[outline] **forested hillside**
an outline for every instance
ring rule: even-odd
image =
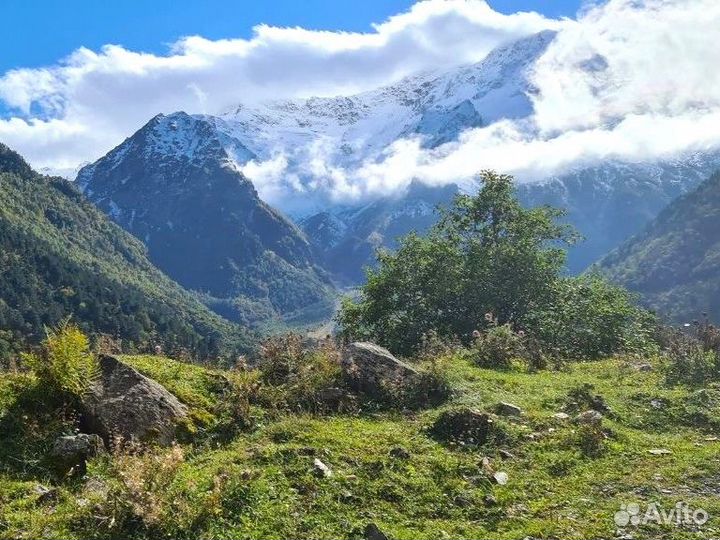
[[[147,347],[160,344],[169,349],[187,349],[193,356],[206,357],[248,348],[251,341],[249,333],[213,314],[192,294],[184,290],[150,263],[142,243],[112,223],[80,194],[72,184],[62,179],[46,177],[34,173],[19,155],[0,144],[0,329],[0,356],[5,356],[28,343],[37,342],[43,335],[43,325],[54,325],[69,315],[89,333],[100,333],[124,340],[126,346]]]
[[[599,264],[600,269],[617,282],[639,293],[647,304],[672,320],[683,322],[697,318],[705,312],[714,320],[720,318],[720,206],[720,174],[716,173],[692,192],[671,203],[644,231],[604,258]]]

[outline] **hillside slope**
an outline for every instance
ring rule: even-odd
[[[716,173],[696,189],[673,202],[658,215],[642,232],[602,259],[598,264],[599,269],[615,281],[641,294],[645,302],[663,315],[675,321],[685,321],[697,318],[704,312],[716,320],[720,319],[720,211],[720,174]]]
[[[72,184],[64,180],[35,174],[19,156],[0,143],[0,330],[0,354],[26,341],[35,342],[43,336],[43,325],[54,325],[68,315],[90,333],[103,333],[138,344],[164,343],[168,348],[186,348],[203,357],[249,347],[252,340],[249,333],[213,314],[192,294],[184,290],[149,262],[143,244],[114,224],[82,196]]]
[[[184,538],[297,538],[362,540],[371,522],[392,539],[423,539],[620,538],[680,540],[717,537],[720,515],[718,446],[720,394],[716,388],[667,387],[658,364],[646,372],[620,359],[581,363],[567,369],[534,373],[481,369],[460,358],[440,359],[453,376],[455,396],[449,404],[403,415],[396,410],[319,414],[276,412],[254,405],[250,417],[254,427],[224,438],[204,439],[177,447],[96,459],[89,464],[87,477],[52,485],[44,456],[55,435],[73,427],[62,421],[26,373],[0,373],[0,434],[0,538],[127,539]],[[155,357],[124,357],[125,361],[165,386],[191,408],[195,418],[204,418],[212,430],[228,410],[216,381],[230,375]],[[468,407],[489,412],[501,401],[519,406],[524,414],[516,417],[493,417],[498,436],[484,445],[438,438],[430,429],[443,413]],[[615,523],[616,512],[632,501],[644,511],[651,503],[670,513],[679,501],[708,512],[711,520],[702,525]],[[610,408],[597,430],[572,421],[573,416],[591,406]],[[24,413],[43,420],[39,427],[19,420]],[[492,479],[494,470],[507,474],[503,485]],[[331,475],[318,470],[317,460],[329,468]],[[51,486],[53,496],[45,495],[40,486]]]

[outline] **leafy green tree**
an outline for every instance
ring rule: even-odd
[[[445,211],[437,225],[424,237],[412,234],[401,240],[395,252],[381,251],[378,256],[379,268],[368,271],[368,279],[357,302],[345,300],[338,319],[347,338],[372,339],[402,354],[412,354],[429,332],[446,338],[458,338],[467,344],[474,339],[473,334],[490,326],[505,325],[528,333],[550,352],[570,352],[582,357],[595,357],[617,351],[624,342],[622,331],[638,312],[627,293],[596,278],[582,281],[562,277],[567,246],[579,238],[573,229],[560,221],[565,212],[549,207],[524,208],[517,200],[511,176],[485,171],[479,176],[479,189],[475,195],[458,194],[451,209]],[[573,346],[563,350],[558,342],[566,339],[571,334]],[[572,334],[572,327],[582,320],[580,336]]]

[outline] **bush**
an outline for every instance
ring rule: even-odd
[[[227,373],[228,388],[224,392],[215,411],[220,421],[214,431],[228,439],[237,434],[237,432],[251,428],[256,424],[253,412],[253,404],[262,401],[261,394],[260,372],[256,371],[233,370]]]
[[[315,348],[304,347],[301,336],[296,334],[271,337],[261,345],[260,380],[268,386],[262,392],[266,402],[275,408],[314,412],[324,412],[353,407],[348,395],[343,397],[343,383],[340,366],[340,353],[332,340],[326,340]]]
[[[451,397],[453,390],[449,374],[444,361],[436,357],[423,362],[419,370],[419,374],[393,401],[394,405],[413,409],[436,406],[446,401]]]
[[[493,325],[485,332],[477,332],[475,340],[469,350],[472,359],[479,366],[485,368],[498,368],[505,369],[510,367],[512,360],[523,356],[523,334],[516,333],[510,324]]]
[[[622,352],[647,352],[652,346],[653,319],[647,312],[636,307],[630,294],[596,276],[573,278],[562,277],[566,254],[563,247],[576,239],[575,232],[558,221],[564,212],[549,207],[523,208],[517,200],[510,176],[485,171],[481,176],[481,187],[476,195],[459,195],[437,225],[424,237],[412,234],[402,239],[396,252],[379,251],[377,270],[368,270],[368,277],[357,302],[346,299],[338,316],[343,335],[347,340],[368,340],[380,343],[405,356],[412,356],[422,350],[429,334],[441,340],[453,340],[456,335],[464,345],[471,346],[477,339],[473,332],[485,330],[487,353],[478,348],[480,363],[505,366],[524,344],[524,352],[532,367],[543,367],[547,358],[594,359]],[[494,315],[492,325],[482,318],[488,311]],[[528,338],[519,341],[514,331],[524,331]]]
[[[422,335],[418,349],[415,358],[419,361],[434,361],[439,358],[451,355],[461,350],[462,346],[456,336],[447,337],[443,337],[433,330]]]
[[[574,434],[574,445],[579,448],[583,456],[590,458],[597,458],[603,455],[607,448],[607,439],[608,437],[600,425],[581,425]]]
[[[538,339],[549,356],[575,360],[591,360],[622,353],[645,355],[658,352],[653,336],[657,323],[654,316],[636,305],[634,295],[623,289],[613,285],[598,275],[588,275],[575,278],[561,278],[552,285],[552,302],[530,314],[524,323],[528,333]]]
[[[145,528],[157,527],[165,520],[172,516],[174,509],[173,501],[169,499],[167,494],[178,475],[185,460],[182,448],[176,445],[162,451],[150,452],[142,452],[141,449],[126,445],[117,445],[109,462],[112,483],[108,494],[106,510],[112,515],[112,524],[117,520],[122,527],[123,521],[139,520]]]
[[[671,383],[700,384],[720,380],[720,330],[705,319],[703,322],[695,321],[693,325],[694,329],[689,332],[675,331],[669,336],[665,352],[666,361],[665,366],[667,379]]]
[[[43,383],[59,391],[80,398],[88,389],[92,381],[98,376],[99,366],[96,357],[91,353],[87,336],[77,327],[66,320],[57,328],[52,330],[48,329],[39,354],[32,353],[22,355],[23,360]]]

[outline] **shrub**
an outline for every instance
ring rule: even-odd
[[[323,412],[352,406],[342,395],[343,383],[340,366],[340,354],[333,340],[326,340],[313,349],[303,346],[302,339],[297,333],[272,337],[261,345],[260,378],[267,386],[262,392],[263,397],[275,407],[313,412]]]
[[[674,331],[668,339],[665,354],[666,361],[665,367],[668,383],[702,384],[707,382],[720,380],[720,330],[706,320],[694,322],[691,332]]]
[[[602,456],[605,452],[607,448],[607,436],[600,425],[581,425],[574,434],[574,443],[580,450],[583,456],[590,458],[596,458]]]
[[[175,480],[185,460],[184,453],[181,447],[176,445],[161,451],[144,453],[131,446],[117,444],[115,447],[110,465],[110,474],[114,482],[108,496],[108,507],[113,513],[113,522],[117,518],[121,522],[131,516],[134,520],[140,520],[144,526],[150,528],[160,525],[173,511],[173,503],[167,499],[167,493]]]
[[[91,353],[87,336],[76,326],[66,320],[57,329],[46,329],[46,336],[39,353],[23,354],[23,360],[42,382],[55,389],[73,396],[80,397],[88,390],[90,384],[98,376],[99,368],[96,357]]]
[[[456,336],[446,337],[440,336],[436,330],[431,330],[421,336],[420,343],[415,358],[420,361],[433,361],[439,358],[450,355],[462,349],[462,345]]]
[[[598,275],[588,275],[575,278],[561,278],[552,285],[552,301],[544,306],[540,306],[526,318],[525,327],[529,334],[537,338],[549,356],[575,360],[592,360],[620,353],[645,355],[657,352],[657,346],[653,337],[657,324],[654,316],[636,305],[634,296],[626,290],[611,284]]]
[[[439,405],[449,399],[453,393],[453,389],[448,370],[442,358],[435,357],[426,361],[420,366],[419,374],[398,397],[395,404],[412,409]]]
[[[523,356],[523,334],[519,334],[515,332],[510,324],[504,324],[502,325],[492,325],[486,332],[477,332],[475,340],[469,350],[471,357],[478,366],[486,368],[509,368],[513,359]]]
[[[259,367],[261,371],[263,380],[271,384],[281,384],[287,382],[296,375],[307,356],[307,352],[302,346],[302,337],[298,334],[290,333],[283,335],[270,337],[263,342],[260,347],[260,360]]]
[[[225,390],[214,412],[220,420],[214,431],[228,439],[239,431],[248,429],[254,426],[253,404],[257,403],[262,401],[261,392],[262,384],[260,380],[261,375],[259,371],[232,370],[227,373],[228,386]]]

